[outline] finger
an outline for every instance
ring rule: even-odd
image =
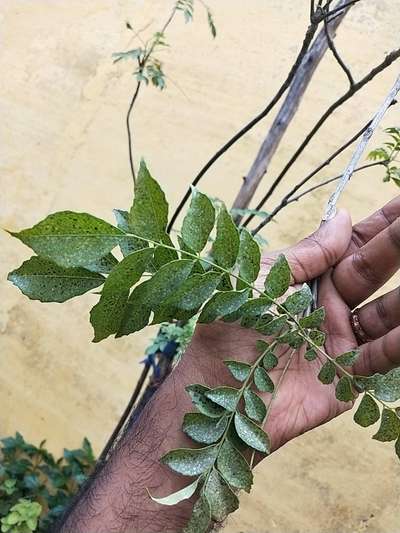
[[[400,218],[398,218],[388,227],[376,236],[360,249],[342,260],[335,268],[333,274],[333,280],[336,287],[339,292],[348,305],[352,308],[358,305],[371,295],[392,277],[400,267]]]
[[[357,310],[360,325],[368,338],[373,339],[377,339],[383,336],[398,326],[400,326],[400,288],[398,288],[366,304]]]
[[[344,255],[350,255],[363,246],[373,238],[392,224],[400,215],[400,194],[383,207],[365,219],[354,225],[350,246]]]
[[[348,247],[350,242],[352,229],[350,216],[346,210],[340,210],[334,218],[321,226],[317,231],[294,246],[288,249],[283,251],[289,262],[295,283],[304,282],[316,278],[338,262]],[[262,262],[264,267],[269,267],[275,260],[276,254],[264,256]],[[267,272],[268,268],[261,269]]]
[[[359,375],[372,375],[376,373],[384,373],[396,367],[400,364],[400,327],[397,327],[385,335],[360,347],[361,353],[359,358],[354,367],[354,372]]]

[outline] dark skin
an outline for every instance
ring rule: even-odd
[[[188,478],[181,478],[159,463],[160,457],[172,448],[193,446],[180,429],[184,413],[194,409],[184,389],[187,384],[202,383],[211,387],[234,384],[223,362],[226,358],[252,362],[256,359],[255,341],[260,338],[259,334],[236,325],[219,322],[211,325],[197,327],[194,338],[185,356],[146,407],[132,429],[128,431],[104,468],[92,481],[85,493],[80,496],[64,521],[56,530],[65,533],[111,533],[115,532],[176,533],[184,527],[190,517],[193,501],[186,501],[174,507],[163,507],[150,500],[147,489],[158,498],[181,488],[188,483]],[[376,372],[383,373],[400,364],[400,294],[398,289],[368,303],[363,303],[400,269],[400,196],[353,228],[348,213],[341,210],[332,221],[323,225],[317,232],[284,252],[291,266],[295,283],[303,283],[321,275],[318,303],[326,308],[325,330],[328,336],[325,349],[330,356],[335,356],[359,346],[349,320],[351,309],[358,308],[361,324],[370,341],[360,346],[361,355],[353,371],[360,375],[370,375]],[[278,367],[269,373],[276,384],[290,356],[291,362],[272,407],[266,426],[274,451],[296,437],[337,417],[353,406],[336,400],[333,386],[322,385],[316,378],[324,358],[310,363],[304,360],[303,350],[294,353],[286,351],[281,354]],[[277,254],[271,254],[263,259],[263,276]],[[265,394],[267,405],[271,396]]]

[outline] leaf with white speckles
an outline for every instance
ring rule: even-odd
[[[186,245],[192,250],[196,252],[201,252],[207,243],[210,234],[214,226],[215,220],[215,209],[210,199],[205,195],[194,189],[192,195],[191,203],[183,222],[181,232],[182,238]]]
[[[247,462],[243,456],[233,445],[229,440],[225,440],[221,447],[221,448],[217,461],[217,467],[226,481],[232,486],[238,489],[242,489],[249,493],[253,482],[253,475]]]
[[[239,390],[235,389],[235,388],[223,386],[212,389],[205,393],[206,397],[215,403],[221,406],[230,411],[234,411],[236,409],[239,398]]]
[[[212,255],[215,262],[220,266],[226,269],[229,269],[233,267],[237,258],[239,250],[239,233],[237,228],[233,221],[231,216],[224,205],[222,205],[217,220],[217,229],[216,238],[212,250]]]
[[[262,423],[266,415],[267,410],[265,405],[262,399],[254,392],[250,389],[246,389],[244,392],[245,408],[246,415],[257,422]]]
[[[264,453],[270,454],[270,443],[268,435],[257,425],[251,420],[242,414],[237,412],[234,419],[235,428],[239,437],[248,445],[254,449]]]
[[[287,291],[290,285],[291,277],[291,272],[290,267],[285,256],[281,253],[271,268],[266,278],[265,283],[265,291],[273,298],[277,298],[283,296]]]
[[[173,470],[178,473],[189,476],[195,476],[201,474],[210,468],[216,459],[218,452],[218,447],[214,446],[208,446],[203,448],[197,449],[182,448],[173,450],[164,455],[161,459],[161,463],[168,465]]]
[[[248,290],[238,291],[218,292],[210,299],[204,307],[200,315],[199,320],[200,323],[210,323],[228,314],[230,314],[237,310],[248,298]]]
[[[206,497],[203,494],[197,501],[194,506],[193,510],[192,515],[189,522],[183,531],[183,533],[206,533],[209,531],[209,527],[211,520],[211,510],[210,505]]]
[[[387,442],[399,439],[400,431],[400,420],[396,413],[389,409],[384,408],[382,412],[381,419],[381,423],[378,431],[373,437],[373,439],[383,442]]]
[[[283,305],[288,312],[293,315],[297,315],[303,312],[309,307],[313,300],[312,292],[308,284],[305,283],[301,289],[292,294],[288,296]]]
[[[212,444],[218,441],[225,431],[228,421],[226,417],[220,418],[211,418],[201,413],[186,413],[184,419],[182,429],[191,439],[199,443],[206,444]]]
[[[250,373],[251,367],[249,364],[238,361],[230,360],[225,360],[224,362],[227,367],[234,378],[238,381],[242,382],[246,380]]]
[[[254,382],[258,390],[262,392],[267,392],[272,393],[274,390],[274,384],[273,382],[264,368],[258,366],[254,373]]]
[[[257,278],[260,269],[261,251],[258,243],[247,229],[242,228],[240,235],[240,241],[239,252],[237,260],[239,268],[239,277],[242,278],[237,280],[237,289],[239,290],[247,287],[248,286],[245,282],[250,283],[254,282]]]
[[[208,416],[208,417],[219,418],[225,414],[226,410],[221,406],[208,399],[206,395],[211,389],[203,385],[197,384],[187,385],[186,390],[190,396],[193,403],[197,408],[200,412]]]
[[[220,522],[224,520],[228,515],[238,509],[239,505],[239,501],[237,497],[230,488],[217,471],[213,469],[208,477],[204,487],[204,493],[210,505],[212,518]]]
[[[379,420],[380,416],[380,411],[378,406],[375,400],[368,394],[364,394],[364,396],[361,401],[354,415],[354,421],[358,424],[363,427],[368,427],[374,424]]]

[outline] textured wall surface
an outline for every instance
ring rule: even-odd
[[[67,208],[91,212],[110,220],[112,207],[128,208],[132,195],[123,117],[133,88],[132,65],[125,61],[113,66],[110,54],[130,47],[132,34],[123,25],[128,18],[138,29],[150,23],[147,32],[156,31],[167,15],[172,2],[165,0],[90,0],[0,0],[0,225],[13,230],[31,225],[53,211]],[[220,34],[214,42],[209,36],[203,14],[199,11],[192,26],[178,20],[167,36],[172,48],[164,53],[169,87],[163,94],[149,88],[141,96],[135,115],[135,155],[143,155],[175,205],[189,180],[213,151],[266,103],[281,82],[296,53],[307,24],[308,1],[254,0],[246,1],[210,0]],[[36,443],[46,436],[53,451],[76,446],[86,434],[99,451],[122,411],[140,369],[139,363],[154,328],[132,337],[92,344],[88,312],[95,299],[89,295],[61,306],[31,302],[5,281],[6,273],[29,256],[29,250],[2,231],[0,235],[0,436],[19,431]],[[231,518],[226,528],[230,533],[336,533],[369,531],[391,533],[399,530],[399,469],[390,447],[373,441],[346,416],[294,441],[258,467],[253,495],[243,497],[242,509]],[[337,43],[358,78],[399,44],[400,24],[397,1],[363,0],[340,27]],[[327,156],[365,123],[383,98],[400,67],[395,64],[333,117],[279,190],[280,194]],[[346,78],[328,54],[321,64],[294,123],[275,158],[266,181],[276,174],[327,105],[345,90]],[[209,172],[201,187],[208,192],[231,202],[269,125],[265,122],[258,126]],[[328,191],[320,191],[302,203],[291,206],[264,234],[272,247],[291,244],[317,225]],[[357,220],[396,194],[394,186],[382,184],[380,170],[356,176],[341,202]],[[325,177],[338,174],[347,160],[343,156],[321,175]],[[399,124],[399,110],[394,107],[384,125]]]

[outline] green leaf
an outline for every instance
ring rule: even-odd
[[[247,462],[243,456],[233,445],[229,440],[225,440],[221,447],[217,461],[217,466],[223,477],[230,485],[238,489],[242,489],[249,493],[253,482],[253,475]]]
[[[254,373],[254,382],[258,390],[262,392],[267,392],[272,393],[274,390],[274,384],[264,368],[258,366]]]
[[[303,336],[297,331],[289,331],[278,337],[277,342],[281,343],[282,344],[287,344],[291,347],[295,349],[299,348],[306,342]]]
[[[188,385],[185,389],[188,393],[193,403],[197,408],[200,412],[210,417],[219,418],[225,414],[226,410],[221,406],[216,404],[212,401],[206,397],[206,393],[210,391],[210,388],[199,384],[191,384],[193,385]]]
[[[238,230],[226,208],[224,205],[222,205],[217,220],[217,229],[216,238],[212,250],[212,255],[215,262],[220,266],[226,269],[229,269],[233,267],[237,258],[239,250],[239,235]]]
[[[139,331],[148,325],[151,313],[151,309],[146,305],[147,289],[150,280],[148,280],[135,287],[130,296],[127,302],[124,306],[125,310],[116,335],[117,338],[134,333],[134,332]]]
[[[10,233],[31,248],[37,254],[53,261],[61,266],[68,267],[85,266],[105,256],[119,243],[124,234],[121,230],[94,216],[84,213],[76,213],[69,211],[65,211],[52,214],[31,228],[22,231],[18,233]]]
[[[277,357],[272,351],[268,351],[264,355],[262,363],[264,368],[268,371],[271,370],[277,366],[279,361]]]
[[[139,239],[132,236],[127,236],[120,240],[119,246],[124,257],[137,250],[148,247],[148,243],[142,239]],[[129,224],[129,212],[124,210],[114,209],[113,212],[117,223],[117,227],[126,233],[130,233],[131,231]]]
[[[368,388],[375,390],[375,395],[379,400],[390,402],[394,402],[400,399],[400,368],[396,368],[384,375],[376,374],[368,379]]]
[[[201,476],[192,483],[180,490],[168,496],[161,498],[156,498],[150,495],[151,499],[157,503],[161,505],[168,506],[172,506],[177,504],[184,500],[189,499],[195,493],[199,483]]]
[[[279,317],[271,320],[267,319],[265,322],[261,322],[257,325],[256,329],[257,331],[266,335],[273,335],[280,332],[286,326],[288,319],[288,315],[283,315]]]
[[[193,509],[192,515],[189,522],[183,531],[183,533],[207,533],[211,520],[211,509],[208,501],[205,496],[201,496],[196,502]]]
[[[156,246],[154,253],[154,260],[153,262],[155,271],[159,269],[164,265],[170,262],[178,259],[178,254],[175,249],[167,248],[163,246]],[[164,234],[160,240],[163,244],[170,247],[175,247],[171,239],[168,234]]]
[[[303,328],[318,328],[321,326],[325,319],[325,310],[322,306],[311,313],[311,314],[305,317],[300,318],[299,323]]]
[[[270,443],[268,435],[256,424],[244,415],[236,411],[234,420],[235,428],[238,435],[246,444],[254,449],[267,454],[270,454]]]
[[[306,360],[310,362],[316,360],[318,355],[315,349],[311,348],[306,351],[304,356]]]
[[[312,330],[308,335],[311,341],[317,346],[323,346],[325,343],[326,338],[326,334],[324,332],[317,330]]]
[[[269,295],[273,298],[277,298],[283,296],[287,291],[290,285],[291,277],[291,272],[290,267],[285,256],[281,253],[271,268],[266,278],[265,283],[265,289],[268,295]]]
[[[188,247],[196,252],[200,252],[204,249],[215,223],[215,209],[210,199],[205,195],[194,189],[192,194],[192,198],[190,206],[184,219],[182,225],[181,234],[183,240]]]
[[[126,307],[128,302],[129,290],[141,277],[145,269],[153,254],[153,250],[149,248],[134,252],[125,258],[116,266],[108,277],[104,285],[99,302],[91,309],[90,320],[95,332],[94,342],[98,342],[112,334],[117,332],[123,319]]]
[[[400,459],[400,437],[399,437],[396,442],[395,445],[395,451],[398,458]]]
[[[212,444],[218,441],[225,431],[228,421],[226,417],[220,418],[218,419],[209,417],[200,413],[186,413],[184,419],[182,429],[191,439],[199,443],[206,444]]]
[[[361,352],[357,350],[353,350],[340,355],[336,358],[336,362],[341,365],[345,367],[353,366],[357,360]]]
[[[42,302],[63,302],[69,299],[80,295],[101,285],[106,280],[103,276],[97,273],[93,272],[81,267],[71,268],[65,268],[57,265],[49,259],[33,256],[22,264],[19,268],[9,273],[7,279],[20,289],[23,294],[34,300],[38,300]]]
[[[242,362],[231,360],[225,360],[224,363],[228,368],[232,375],[236,380],[241,382],[245,381],[248,377],[250,373],[251,367],[250,365]]]
[[[352,401],[356,398],[352,388],[352,383],[351,379],[347,376],[342,376],[339,380],[336,386],[336,398],[340,401],[347,402]]]
[[[220,522],[224,520],[228,515],[236,510],[239,506],[239,501],[237,497],[230,488],[217,471],[213,469],[208,477],[204,487],[204,493],[210,505],[212,518]]]
[[[181,285],[189,276],[193,267],[193,261],[184,259],[173,261],[161,267],[153,276],[149,281],[147,287],[146,306],[153,310],[157,308],[163,301],[176,291],[178,290]]]
[[[204,307],[200,315],[199,320],[200,323],[210,323],[220,318],[237,310],[248,298],[248,290],[238,291],[217,292]]]
[[[239,290],[247,287],[248,285],[243,282],[252,283],[257,279],[260,269],[261,253],[259,245],[247,229],[242,228],[240,235],[240,239],[239,254],[237,260],[239,268],[239,277],[242,278],[237,281],[237,289]]]
[[[384,408],[382,412],[381,423],[378,431],[373,437],[373,439],[383,442],[387,442],[397,440],[400,434],[400,421],[398,417],[394,411]]]
[[[332,384],[336,376],[336,370],[335,366],[331,361],[327,361],[322,367],[318,375],[318,379],[323,383],[326,384]]]
[[[213,402],[223,407],[229,411],[235,411],[240,396],[239,394],[239,390],[231,387],[224,386],[222,387],[218,387],[205,392],[205,396]]]
[[[110,253],[105,256],[97,260],[86,265],[87,269],[93,272],[104,274],[109,274],[112,270],[118,263],[118,260],[113,256],[114,255]]]
[[[255,393],[250,389],[246,389],[244,392],[245,407],[245,411],[248,417],[254,420],[259,423],[262,423],[266,415],[267,410],[265,405],[262,399]]]
[[[307,309],[312,302],[313,298],[311,290],[308,284],[304,284],[301,289],[290,295],[288,297],[284,303],[284,307],[289,313],[293,315],[297,315],[301,313]]]
[[[131,232],[141,237],[155,241],[161,242],[165,235],[168,219],[168,205],[165,196],[158,183],[152,177],[148,170],[144,161],[141,161],[136,181],[134,201],[129,214],[129,225]]]
[[[363,427],[367,427],[374,424],[379,420],[380,416],[380,411],[378,406],[374,399],[368,394],[364,394],[364,395],[359,405],[357,410],[354,415],[354,421],[358,424]]]
[[[182,284],[175,293],[170,296],[163,302],[161,306],[156,309],[153,323],[167,322],[173,319],[186,320],[198,312],[202,304],[212,296],[220,280],[221,275],[214,272],[208,272],[204,274],[193,274],[186,280]]]
[[[192,476],[200,475],[211,467],[215,461],[218,454],[218,447],[214,446],[207,446],[207,447],[196,449],[183,448],[170,451],[161,458],[161,462],[166,465],[174,471],[183,475]]]

